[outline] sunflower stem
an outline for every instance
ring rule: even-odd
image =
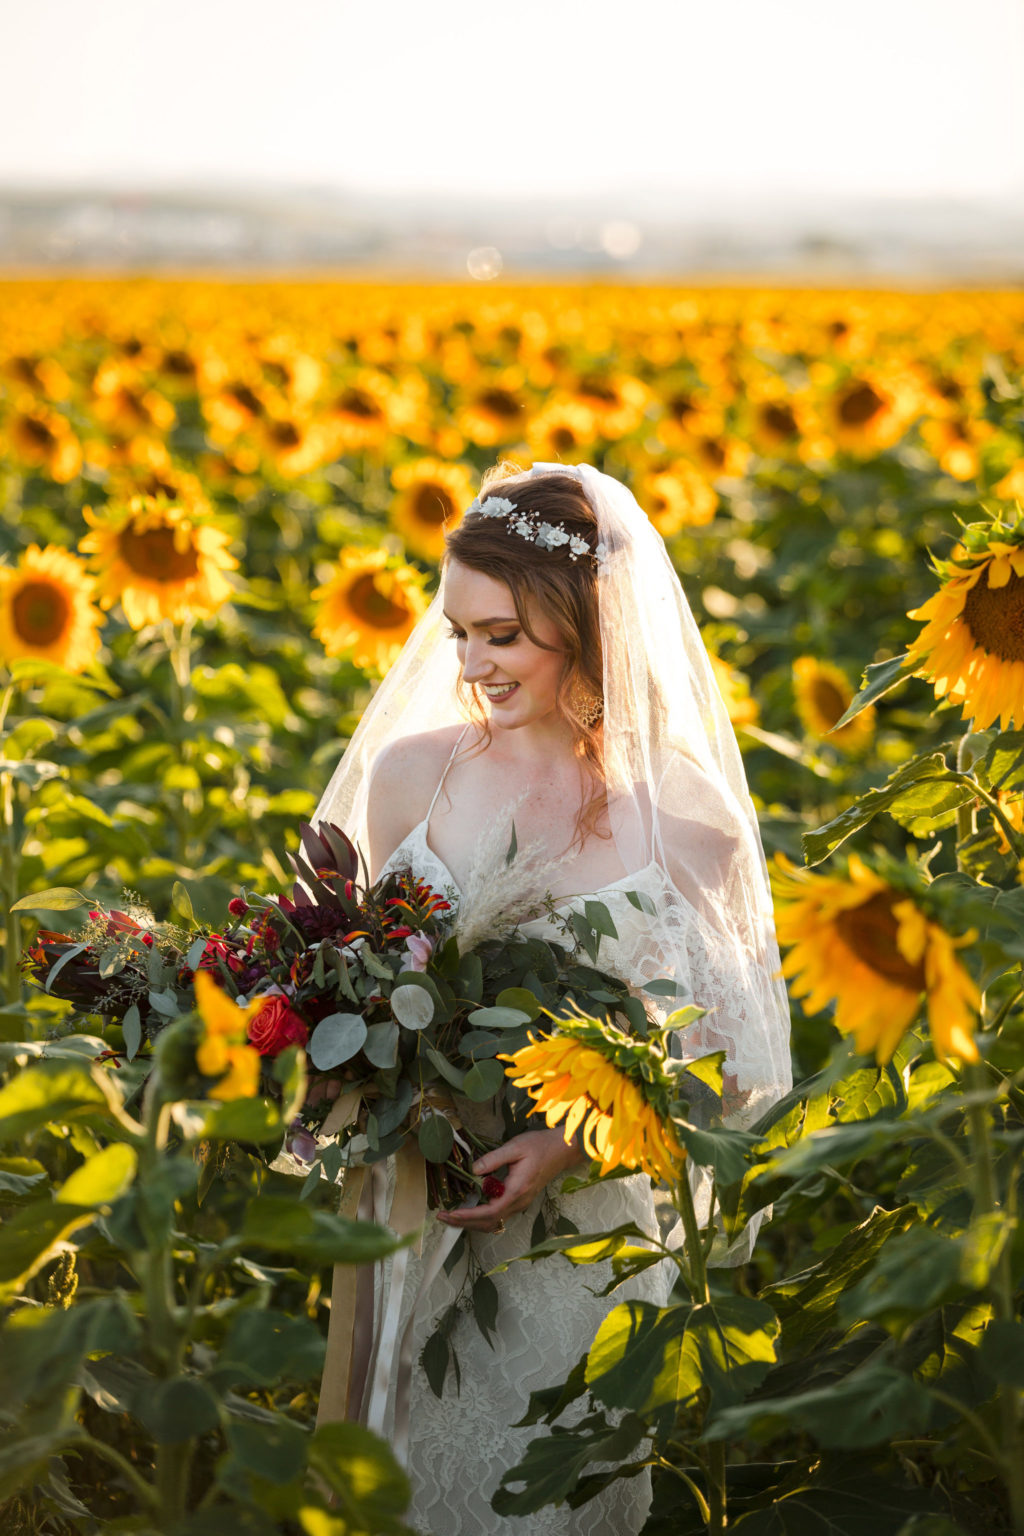
[[[192,712],[191,687],[192,673],[191,650],[191,621],[185,619],[179,631],[169,626],[168,645],[171,673],[170,709],[173,739],[180,767],[186,771],[191,767],[191,743],[186,734]],[[173,801],[176,836],[175,858],[179,865],[190,866],[191,833],[195,810],[195,791],[186,787],[179,788]]]
[[[20,915],[11,909],[19,896],[20,857],[14,819],[14,782],[12,773],[5,771],[0,774],[0,817],[3,829],[0,847],[0,882],[2,886],[5,914],[4,988],[5,1000],[8,1006],[17,1006],[22,1000],[22,988],[19,967],[21,936]]]
[[[698,1225],[688,1173],[688,1163],[684,1162],[675,1183],[673,1202],[683,1222],[689,1266],[688,1278],[696,1305],[709,1304],[711,1299],[705,1252]],[[706,1525],[712,1536],[720,1536],[727,1524],[725,1444],[721,1442],[713,1442],[707,1449],[704,1463],[708,1481],[708,1488]]]
[[[994,1160],[989,1106],[983,1096],[991,1090],[982,1062],[966,1063],[965,1078],[972,1099],[968,1112],[974,1176],[974,1219],[996,1214],[1009,1215],[999,1197]],[[1014,1536],[1024,1536],[1024,1437],[1021,1432],[1021,1395],[1010,1382],[1000,1384],[998,1396],[1001,1446],[1001,1469],[1008,1493]],[[991,1275],[988,1288],[995,1320],[1004,1323],[1015,1322],[1014,1293],[1009,1243],[1005,1243]]]

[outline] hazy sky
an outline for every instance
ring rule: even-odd
[[[0,184],[41,185],[88,183],[152,186],[271,182],[391,193],[432,192],[565,197],[629,188],[714,194],[947,194],[1024,200],[1024,0],[500,0],[0,0],[5,19],[0,66]]]

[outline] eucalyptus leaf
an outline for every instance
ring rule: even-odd
[[[137,1004],[132,1003],[127,1010],[122,1020],[122,1029],[127,1059],[130,1063],[134,1059],[142,1042],[142,1032],[140,1012]]]
[[[434,1017],[435,1011],[434,999],[426,988],[412,983],[407,983],[395,987],[391,994],[390,1003],[394,1016],[403,1027],[415,1031],[419,1031],[429,1026]]]
[[[388,1068],[394,1065],[397,1060],[399,1037],[399,1027],[392,1021],[384,1021],[367,1027],[363,1053],[374,1066]]]
[[[307,1049],[312,1064],[320,1071],[327,1071],[348,1061],[362,1049],[368,1033],[365,1021],[360,1014],[338,1012],[321,1019],[311,1035]]]
[[[446,1162],[451,1153],[454,1143],[454,1135],[452,1126],[445,1116],[438,1114],[431,1114],[421,1121],[418,1132],[418,1143],[420,1150],[427,1161],[438,1163]]]

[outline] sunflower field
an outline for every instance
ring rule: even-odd
[[[742,1528],[746,1536],[1024,1533],[1024,1238],[1019,1219],[1024,1123],[1024,293],[589,287],[62,279],[0,283],[6,323],[0,345],[0,873],[4,935],[0,1030],[0,1350],[0,1509],[5,1532],[220,1534],[404,1532],[405,1477],[389,1447],[356,1424],[314,1424],[334,1264],[362,1265],[393,1251],[390,1233],[339,1217],[328,1182],[303,1197],[257,1153],[282,1127],[242,1094],[200,1116],[182,1100],[136,1120],[148,1046],[111,1023],[76,1034],[68,1005],[32,983],[23,959],[55,925],[79,931],[90,906],[190,927],[215,923],[240,889],[267,894],[291,886],[288,857],[370,696],[435,591],[442,544],[496,460],[590,462],[627,482],[666,542],[708,646],[741,746],[770,864],[793,1017],[794,1092],[749,1135],[708,1133],[727,1234],[771,1204],[751,1261],[737,1270],[700,1263],[657,1318],[613,1310],[575,1387],[536,1395],[537,1439],[495,1497],[507,1516],[585,1501],[643,1445],[656,1477],[650,1536]],[[562,1234],[535,1262],[631,1261],[627,1234]],[[557,1420],[584,1389],[593,1401],[584,1429]]]

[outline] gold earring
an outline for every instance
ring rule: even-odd
[[[604,710],[604,702],[600,696],[591,693],[577,681],[570,692],[569,706],[585,728],[593,728],[601,720]]]

